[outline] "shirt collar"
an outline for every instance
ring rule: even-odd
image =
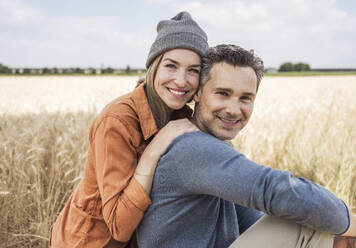
[[[138,116],[143,136],[146,141],[152,136],[158,132],[158,129],[151,109],[148,102],[144,87],[144,84],[141,84],[133,91],[132,96],[133,101],[136,107],[136,112]],[[185,118],[191,119],[192,114],[193,112],[191,108],[186,104],[182,109],[173,111],[172,116],[172,120],[175,120]]]
[[[136,108],[136,112],[138,116],[143,136],[145,140],[149,139],[151,136],[158,132],[158,129],[150,107],[148,103],[148,100],[145,92],[144,85],[145,84],[141,84],[134,90],[132,94],[132,98]]]

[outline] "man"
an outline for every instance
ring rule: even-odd
[[[193,120],[201,131],[183,135],[174,140],[160,160],[156,170],[151,194],[152,204],[147,211],[143,220],[137,231],[139,247],[228,247],[236,240],[233,247],[330,247],[332,243],[332,235],[322,233],[356,235],[355,226],[355,215],[350,215],[344,203],[330,192],[322,187],[302,178],[294,178],[289,172],[281,171],[259,165],[247,159],[222,140],[232,140],[247,123],[251,115],[258,87],[263,75],[263,62],[252,53],[234,45],[221,45],[210,49],[202,64],[201,85],[194,98],[196,103]],[[282,218],[264,217],[248,230],[247,229],[262,216],[259,211]]]

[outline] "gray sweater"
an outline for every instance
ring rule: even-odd
[[[183,135],[174,140],[160,160],[155,174],[151,194],[152,204],[148,209],[137,231],[139,247],[227,247],[237,238],[240,233],[238,213],[236,211],[236,204],[261,211],[267,214],[289,219],[317,230],[338,234],[345,232],[349,225],[349,219],[348,210],[345,204],[333,194],[321,186],[302,178],[293,177],[290,172],[277,170],[257,164],[247,159],[227,144],[211,136],[201,132],[196,132]]]

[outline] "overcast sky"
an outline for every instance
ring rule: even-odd
[[[266,67],[276,67],[287,61],[309,63],[312,68],[356,68],[356,0],[209,0],[100,0],[0,0],[0,63],[13,67],[73,67],[77,66],[84,67],[124,67],[129,66],[143,69],[150,46],[156,35],[156,26],[159,20],[168,19],[183,10],[190,12],[193,17],[207,33],[211,46],[223,43],[233,43],[248,49],[253,49],[264,61]]]

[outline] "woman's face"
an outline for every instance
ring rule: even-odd
[[[173,49],[164,54],[157,70],[156,76],[154,80],[154,86],[157,93],[160,97],[167,105],[170,109],[176,110],[180,109],[190,100],[191,100],[197,89],[199,84],[200,68],[200,64],[201,60],[199,55],[191,50],[183,49]]]

